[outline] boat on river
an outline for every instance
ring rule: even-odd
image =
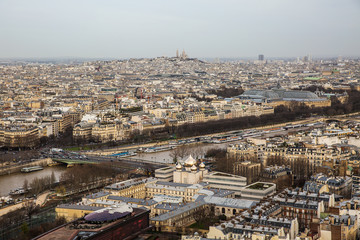
[[[21,172],[26,173],[32,172],[35,171],[43,170],[43,167],[39,166],[34,166],[30,167],[25,167],[21,169]]]
[[[136,156],[137,154],[133,152],[129,151],[124,152],[116,153],[109,156],[120,157],[127,157]]]
[[[175,147],[173,146],[166,145],[164,146],[154,147],[150,147],[144,150],[145,153],[152,153],[171,150]]]
[[[11,191],[10,191],[9,195],[11,196],[15,196],[24,194],[28,192],[28,190],[23,189],[25,188],[19,187],[21,188],[17,188]]]

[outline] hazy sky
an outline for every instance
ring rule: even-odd
[[[0,0],[0,58],[17,57],[65,57],[118,58],[141,57],[174,56],[177,49],[186,51],[190,57],[256,57],[261,53],[268,57],[295,57],[310,54],[314,56],[360,56],[360,0],[161,0]]]

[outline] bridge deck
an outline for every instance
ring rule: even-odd
[[[102,156],[97,159],[99,160],[89,160],[69,159],[62,159],[54,158],[53,161],[66,164],[97,164],[103,162],[121,162],[135,164],[145,164],[160,167],[168,166],[170,164],[164,163],[158,163],[151,161],[141,159],[131,158],[121,157],[123,158],[117,158],[109,156]]]
[[[90,161],[81,160],[69,159],[59,159],[53,158],[55,159],[51,159],[54,161],[67,164],[97,164],[100,162]]]

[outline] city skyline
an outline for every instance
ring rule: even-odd
[[[174,1],[170,2],[158,1],[134,1],[125,3],[113,1],[102,2],[98,1],[80,1],[76,2],[64,1],[50,3],[42,0],[29,2],[25,1],[4,1],[0,3],[0,19],[4,24],[0,41],[0,58],[108,58],[112,59],[127,58],[148,58],[162,56],[174,57],[176,49],[185,50],[191,58],[256,58],[261,53],[267,58],[276,58],[302,57],[309,54],[313,57],[360,57],[359,41],[360,35],[358,30],[360,3],[354,0],[338,1],[312,1],[290,2],[282,0],[270,1],[213,1]]]

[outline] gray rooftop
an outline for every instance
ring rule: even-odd
[[[157,180],[155,179],[157,178],[150,178],[142,179],[136,178],[138,179],[132,179],[116,183],[106,186],[105,189],[118,190],[120,190],[128,188],[135,185],[138,185],[146,183],[153,181]]]
[[[109,200],[120,201],[128,203],[135,203],[141,205],[148,206],[153,205],[157,203],[157,201],[150,199],[149,200],[134,198],[127,197],[117,196],[112,195],[107,198]]]
[[[90,199],[95,199],[109,195],[110,195],[110,193],[102,191],[92,194],[90,194],[86,196],[85,197],[85,198]]]
[[[257,202],[256,201],[241,199],[226,198],[213,196],[208,196],[203,198],[204,201],[209,204],[215,204],[216,206],[220,206],[236,208],[247,209],[252,207],[256,205]]]
[[[176,204],[178,203],[161,203],[163,204],[159,204],[154,208],[159,209],[160,209],[172,211],[179,208],[180,207],[184,206],[184,204],[182,203]]]
[[[103,207],[98,207],[86,205],[70,204],[62,204],[56,207],[59,208],[70,209],[83,210],[87,210],[94,211],[105,208]]]
[[[155,217],[150,219],[150,220],[155,221],[165,221],[175,216],[179,215],[196,208],[206,204],[206,203],[202,201],[197,201],[199,202],[193,202],[185,205],[177,209],[161,215]]]

